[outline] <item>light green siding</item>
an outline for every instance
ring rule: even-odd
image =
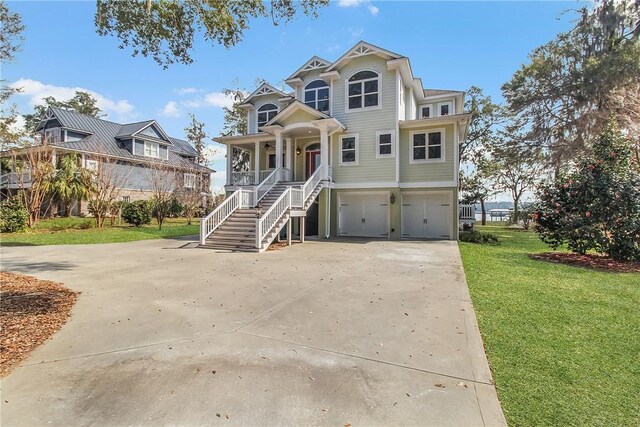
[[[333,82],[332,89],[332,115],[346,127],[345,134],[359,134],[358,165],[341,166],[339,162],[340,158],[340,134],[334,134],[332,138],[333,153],[331,162],[334,182],[339,183],[388,182],[395,181],[395,158],[376,159],[376,131],[395,130],[397,125],[396,110],[397,97],[396,90],[396,71],[388,71],[386,61],[374,55],[370,55],[365,57],[353,59],[339,70],[341,78]],[[381,108],[350,112],[345,112],[345,102],[346,82],[354,73],[364,69],[370,69],[381,74]]]
[[[302,138],[295,138],[293,150],[295,152],[296,147],[301,149],[301,155],[295,155],[294,166],[294,177],[295,181],[305,181],[305,147],[311,144],[320,142],[319,137],[315,136],[316,137]]]
[[[306,111],[298,110],[292,114],[284,120],[277,122],[284,127],[292,124],[303,123],[318,119],[318,116],[310,113]]]
[[[257,116],[258,110],[262,105],[270,103],[277,105],[280,112],[285,106],[278,101],[279,95],[275,94],[270,95],[264,95],[259,97],[253,101],[254,109],[249,112],[248,117],[248,133],[251,134],[257,133]]]
[[[454,125],[445,125],[443,126],[434,126],[417,129],[401,129],[400,134],[400,183],[423,182],[447,182],[455,180],[454,164],[455,164]],[[426,131],[444,128],[444,148],[445,162],[410,163],[411,143],[411,133],[416,132]]]

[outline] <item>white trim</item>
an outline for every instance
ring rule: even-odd
[[[465,123],[471,120],[471,113],[465,113],[464,114],[460,114],[438,117],[400,121],[399,122],[399,127],[402,129],[408,129],[423,128],[427,126],[431,126],[451,124],[457,122]]]
[[[306,91],[315,91],[315,103],[316,107],[311,107],[324,114],[331,115],[332,105],[332,93],[331,89],[332,85],[320,78],[312,80],[305,84],[302,88],[302,98],[300,101],[304,104],[308,106],[306,103]],[[328,89],[328,99],[327,97],[328,105],[328,111],[326,112],[317,109],[318,101],[318,91],[323,89]],[[315,88],[307,89],[307,86],[317,81],[324,82],[325,86]]]
[[[191,189],[195,188],[196,180],[196,174],[192,173],[183,173],[183,184],[184,188],[191,188]],[[193,179],[192,180],[191,185],[187,185],[188,181],[187,179],[188,177]]]
[[[457,184],[454,179],[454,181],[441,181],[419,182],[407,182],[399,184],[399,188],[403,189],[404,188],[427,188],[442,187],[446,187],[457,188]]]
[[[395,150],[396,142],[396,132],[392,128],[388,130],[382,130],[376,132],[375,141],[375,151],[376,159],[394,158],[396,154],[396,148]],[[391,139],[390,143],[391,147],[391,154],[380,154],[380,135],[384,134],[391,134]]]
[[[398,182],[366,182],[364,183],[331,183],[330,188],[333,189],[360,189],[383,188],[398,188]]]
[[[357,70],[350,74],[345,80],[345,113],[359,112],[373,110],[377,110],[382,108],[382,72],[370,67],[366,67]],[[378,85],[378,89],[377,93],[378,97],[378,102],[376,106],[364,107],[364,82],[376,80],[377,79]],[[349,106],[349,84],[354,84],[360,82],[363,91],[360,95],[362,100],[362,107],[350,109]],[[358,73],[363,71],[370,71],[377,74],[377,78],[372,78],[350,82],[349,79]]]
[[[259,106],[261,107],[256,108],[255,112],[256,118],[256,132],[261,127],[265,126],[275,118],[280,112],[280,107],[274,102],[266,102],[263,104]],[[259,115],[262,113],[267,115],[267,120],[264,124],[260,125]],[[271,109],[262,111],[259,109],[269,105],[275,106],[275,109]],[[274,111],[276,112],[274,116],[270,119],[268,114]]]
[[[339,139],[339,162],[338,162],[340,166],[353,166],[358,165],[359,161],[359,134],[355,133],[351,134],[342,134]],[[342,153],[343,155],[342,140],[345,138],[355,138],[355,162],[343,162],[342,160],[343,158]]]
[[[99,164],[98,160],[93,159],[89,159],[84,155],[83,154],[84,162],[84,168],[91,171],[98,172]]]
[[[454,125],[454,154],[453,168],[454,170],[454,178],[456,182],[456,188],[459,184],[459,127],[457,121]]]
[[[432,118],[436,117],[434,114],[434,104],[419,104],[418,107],[418,112],[417,117],[413,117],[412,119],[417,119]],[[428,108],[430,109],[429,114],[430,112],[429,116],[425,117],[422,114],[422,109],[424,108]]]
[[[404,216],[402,211],[403,205],[403,200],[404,196],[417,195],[422,195],[426,197],[429,195],[438,195],[443,194],[448,196],[450,205],[454,211],[450,212],[447,222],[448,222],[450,231],[449,240],[458,240],[457,232],[457,225],[452,223],[452,216],[456,211],[456,218],[458,215],[457,200],[454,204],[453,189],[451,190],[425,191],[409,191],[400,193],[400,218],[401,222],[399,235],[401,240],[420,239],[415,237],[403,237],[404,223]]]
[[[157,142],[143,140],[144,145],[144,149],[143,154],[146,157],[156,158],[160,159],[160,144]],[[147,152],[147,144],[155,144],[156,147],[157,145],[157,155],[148,155]],[[148,151],[151,152],[151,150]]]
[[[440,117],[444,117],[452,115],[456,114],[455,113],[454,106],[454,102],[452,99],[451,101],[441,102],[437,104],[437,116]],[[449,106],[449,113],[445,115],[441,115],[441,107],[446,105]]]
[[[409,164],[432,163],[438,163],[445,162],[446,158],[446,154],[445,150],[446,140],[445,128],[436,128],[432,129],[415,131],[410,131],[409,150]],[[441,155],[439,159],[429,159],[428,156],[429,141],[428,140],[428,134],[433,133],[437,133],[441,133],[441,145],[440,143],[441,151]],[[413,157],[414,153],[413,138],[415,134],[425,134],[425,159],[419,159],[415,160]]]
[[[156,120],[152,120],[150,123],[135,132],[130,135],[133,139],[135,137],[142,138],[146,137],[156,138],[148,135],[141,134],[141,132],[150,127],[154,126],[164,138],[168,142],[165,142],[169,145],[173,145],[172,141],[168,135],[157,122]],[[161,137],[157,139],[162,139]]]
[[[338,210],[337,215],[338,222],[337,227],[337,236],[343,236],[341,232],[341,227],[342,223],[341,218],[341,200],[343,196],[354,195],[365,197],[368,195],[387,195],[387,209],[386,214],[387,218],[386,235],[387,240],[391,240],[391,219],[390,217],[391,203],[390,201],[391,191],[373,191],[364,193],[360,192],[337,192],[337,206]],[[353,237],[376,238],[381,238],[382,240],[383,236],[358,236],[354,235]],[[347,235],[346,237],[351,237]]]
[[[301,155],[303,157],[302,161],[303,165],[303,172],[302,176],[304,181],[306,181],[306,156],[307,148],[311,145],[316,144],[320,145],[318,150],[321,154],[321,146],[320,139],[314,140],[316,139],[312,139],[312,140],[304,144],[303,145]]]
[[[340,67],[342,62],[351,60],[351,59],[372,54],[383,57],[387,56],[386,60],[401,58],[401,55],[395,53],[371,44],[360,40],[357,44],[350,49],[337,60],[330,65],[325,71],[325,73],[331,72]]]

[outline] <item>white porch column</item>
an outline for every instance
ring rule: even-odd
[[[292,171],[292,166],[291,168],[292,162],[292,138],[285,138],[286,144],[285,168],[291,171]]]
[[[227,162],[226,173],[226,181],[227,185],[231,185],[232,183],[231,177],[232,171],[232,161],[233,149],[231,144],[227,144],[227,151],[226,158]]]
[[[254,182],[257,186],[260,182],[260,162],[261,158],[260,147],[260,142],[256,140],[255,144],[254,159],[254,163],[255,177]]]
[[[328,177],[329,155],[328,132],[326,128],[322,127],[320,130],[320,139],[321,159],[321,163],[323,171],[322,172],[323,178]]]
[[[280,168],[284,165],[282,164],[283,146],[282,135],[280,131],[276,131],[275,133],[276,141],[276,165],[276,169]]]

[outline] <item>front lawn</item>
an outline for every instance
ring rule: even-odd
[[[551,250],[532,232],[506,230],[502,227],[488,226],[480,229],[499,235],[503,243],[498,246],[459,243],[466,275],[487,353],[505,415],[510,425],[640,425],[640,273],[611,273],[533,260],[526,254]]]
[[[103,229],[95,229],[93,218],[61,218],[47,219],[39,221],[35,229],[22,233],[0,234],[0,244],[5,246],[38,245],[92,244],[97,243],[115,243],[164,238],[169,238],[188,235],[197,235],[199,231],[199,219],[194,219],[191,225],[187,225],[186,220],[181,218],[172,218],[166,220],[162,230],[158,230],[155,221],[148,225],[141,227],[133,227],[125,224],[110,226],[107,221]]]

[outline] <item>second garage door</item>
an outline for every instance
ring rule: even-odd
[[[389,221],[389,217],[388,194],[341,194],[339,198],[339,235],[344,236],[373,237],[388,237]]]
[[[450,195],[445,193],[440,193],[426,194],[423,193],[419,194],[409,194],[403,195],[402,210],[402,238],[431,239],[451,239],[451,229],[452,207],[450,200]]]

